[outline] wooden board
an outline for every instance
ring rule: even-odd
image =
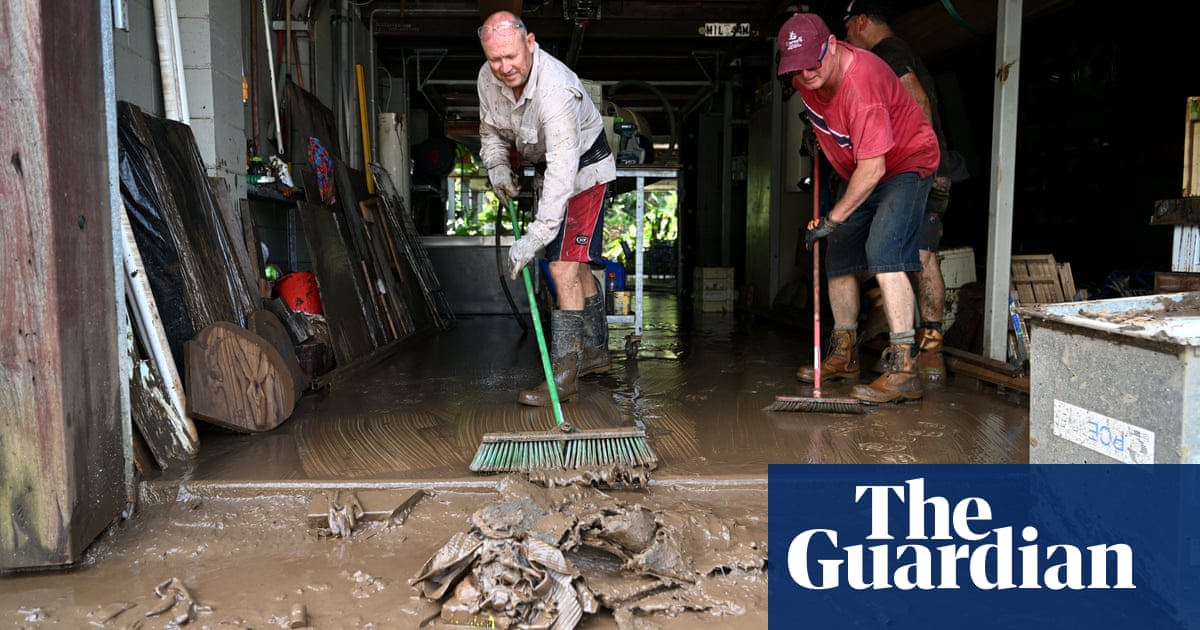
[[[1015,255],[1011,257],[1011,286],[1017,293],[1020,304],[1025,305],[1066,302],[1061,286],[1058,267],[1053,255]]]
[[[1154,279],[1154,293],[1169,293],[1191,291],[1200,291],[1200,273],[1166,272],[1156,272]]]
[[[1058,269],[1061,289],[1065,300],[1070,301],[1076,300],[1076,295],[1077,291],[1073,279],[1070,262],[1058,264]]]
[[[394,321],[397,330],[395,334],[396,338],[405,337],[415,332],[415,326],[401,288],[404,281],[403,272],[385,225],[377,219],[379,208],[379,202],[377,196],[359,203],[358,211],[367,246],[378,276],[384,282],[379,298],[384,305],[390,321]]]
[[[1011,376],[1006,373],[995,371],[958,358],[947,356],[945,360],[945,365],[948,370],[957,374],[974,378],[983,381],[1011,388],[1026,393],[1030,392],[1028,375]]]
[[[368,355],[382,344],[380,324],[374,310],[370,291],[361,275],[361,267],[357,260],[352,261],[344,219],[340,213],[315,204],[299,202],[297,206],[304,226],[304,235],[311,257],[332,339],[332,347],[339,368],[348,365],[358,358]]]
[[[108,153],[118,140],[107,128],[112,102],[105,103],[106,74],[100,53],[113,45],[102,36],[102,12],[112,10],[101,3],[0,2],[0,38],[9,52],[1,75],[6,99],[0,110],[0,135],[5,141],[4,169],[0,172],[0,253],[0,271],[7,291],[0,305],[0,339],[4,339],[0,424],[0,570],[74,563],[99,534],[115,524],[129,503],[121,393],[122,342],[115,337],[123,324],[118,317]],[[37,621],[14,621],[16,596],[0,596],[8,602],[0,625],[43,625]],[[0,576],[0,592],[12,593],[13,586]]]
[[[193,417],[237,432],[259,432],[274,429],[291,415],[296,400],[294,380],[279,352],[265,338],[229,322],[214,322],[185,344],[185,360],[188,412]]]
[[[137,357],[132,357],[132,369],[129,383],[130,393],[130,413],[133,421],[159,468],[165,470],[184,465],[193,460],[199,448],[198,439],[180,427],[177,417],[183,410],[177,410],[167,395],[158,370],[154,363]],[[186,419],[191,430],[195,431],[194,425],[190,419]]]
[[[265,339],[278,351],[292,376],[295,387],[295,398],[298,402],[304,390],[308,388],[309,381],[300,366],[292,339],[280,318],[270,311],[260,309],[251,313],[250,321],[247,326],[256,334]]]
[[[230,255],[227,260],[233,263],[237,272],[243,276],[247,287],[253,289],[257,288],[257,280],[260,274],[259,267],[256,263],[257,257],[251,257],[245,238],[242,208],[247,204],[235,202],[227,181],[222,177],[209,177],[217,213],[220,220],[214,225],[214,229],[225,229],[225,239],[230,245]],[[252,300],[255,305],[259,302]]]
[[[191,419],[187,417],[183,383],[166,333],[147,270],[142,261],[123,201],[119,213],[124,243],[124,271],[126,283],[126,296],[129,307],[126,312],[130,330],[134,333],[127,342],[132,368],[130,379],[131,416],[149,445],[160,467],[165,470],[175,464],[193,460],[199,449],[197,429]],[[140,355],[143,349],[147,356]],[[136,336],[140,344],[133,341]]]
[[[304,343],[313,337],[316,333],[308,319],[301,314],[291,309],[282,298],[276,297],[266,302],[266,308],[276,315],[288,331],[295,344]]]

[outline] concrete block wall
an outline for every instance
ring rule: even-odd
[[[245,107],[242,101],[243,14],[250,7],[237,0],[187,0],[177,2],[177,6],[190,124],[200,153],[210,176],[225,177],[236,199],[245,196],[246,137],[245,128]],[[114,32],[115,83],[117,99],[135,104],[145,112],[158,116],[165,115],[152,0],[125,0],[128,29]]]
[[[165,115],[161,97],[162,85],[159,71],[153,12],[151,0],[126,0],[126,14],[129,27],[125,30],[115,30],[113,40],[114,54],[116,98],[136,105],[145,112],[158,116]]]
[[[242,24],[244,4],[236,0],[189,0],[178,3],[180,38],[188,96],[189,114],[196,142],[210,176],[225,178],[236,199],[245,196],[246,145],[244,104],[242,100]]]

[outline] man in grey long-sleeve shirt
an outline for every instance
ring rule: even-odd
[[[478,32],[486,60],[476,81],[480,104],[481,157],[493,189],[505,209],[520,190],[514,171],[518,158],[545,169],[534,220],[509,250],[509,273],[513,280],[543,247],[557,294],[557,308],[551,312],[551,358],[558,397],[565,402],[578,394],[578,377],[609,371],[611,364],[607,346],[607,321],[602,297],[591,268],[603,268],[602,252],[603,214],[609,181],[615,180],[615,162],[608,145],[601,117],[578,76],[557,59],[542,51],[521,20],[511,12],[501,11],[490,15]],[[545,382],[521,393],[517,399],[523,404],[543,406],[551,403]]]

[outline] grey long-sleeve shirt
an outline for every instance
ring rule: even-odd
[[[598,184],[613,181],[616,176],[615,159],[610,155],[594,164],[579,168],[580,157],[604,131],[602,118],[577,75],[562,63],[535,45],[534,62],[520,100],[514,99],[512,90],[496,79],[486,63],[480,69],[477,84],[480,106],[481,158],[486,169],[509,164],[509,147],[514,145],[523,159],[535,164],[545,162],[547,166],[535,221],[526,231],[547,243],[559,232],[568,200],[573,196]]]

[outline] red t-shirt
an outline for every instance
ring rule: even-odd
[[[915,172],[924,177],[935,173],[940,159],[936,135],[917,102],[904,87],[887,64],[874,54],[838,41],[842,55],[852,50],[854,55],[832,99],[827,102],[820,100],[814,91],[800,89],[800,94],[805,104],[822,150],[838,174],[848,181],[859,160],[884,155],[886,166],[884,180],[900,173]]]

